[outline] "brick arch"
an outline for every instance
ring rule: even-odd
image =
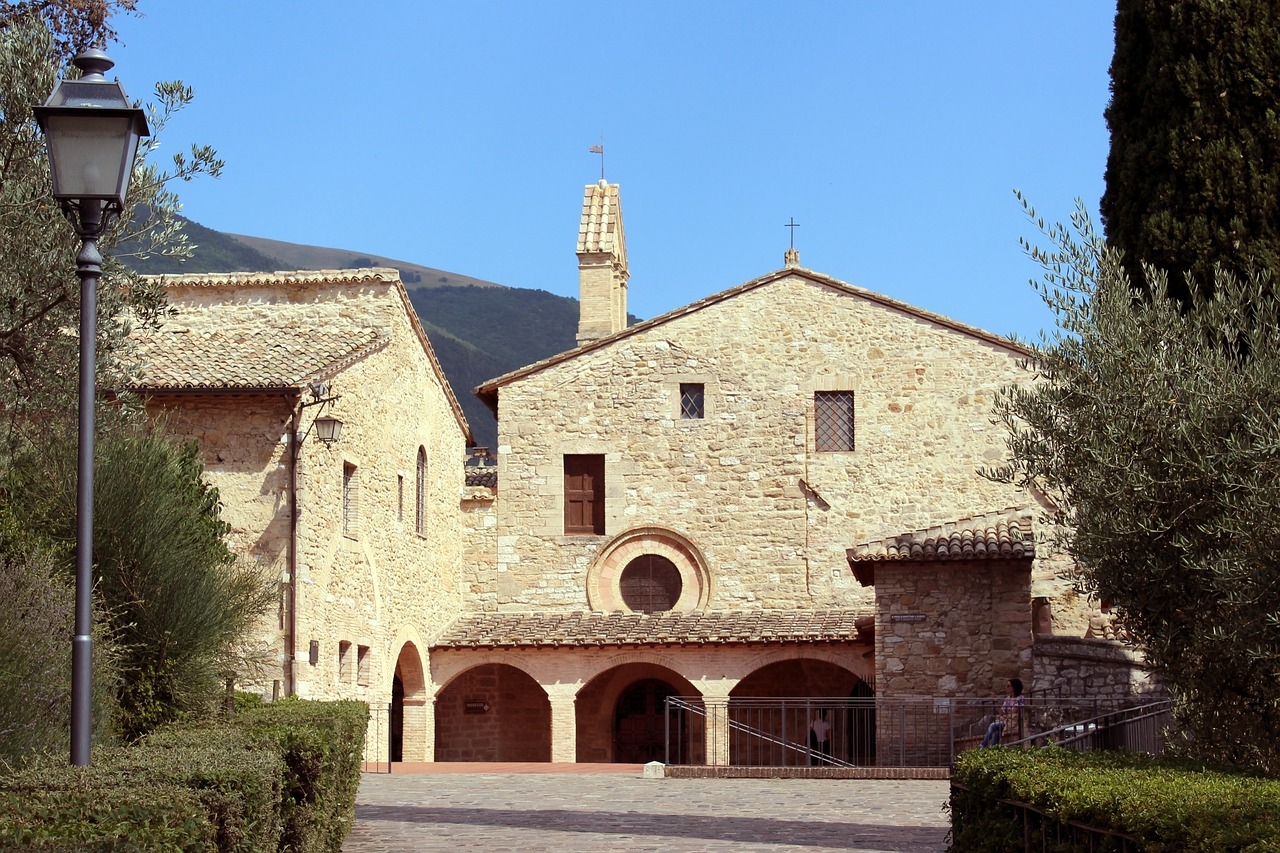
[[[623,531],[602,547],[587,573],[586,589],[589,607],[597,611],[628,611],[618,586],[623,569],[633,560],[643,555],[654,554],[670,560],[680,573],[682,585],[681,595],[672,610],[685,612],[706,609],[711,593],[711,575],[704,557],[698,548],[684,535],[666,528],[647,526]]]
[[[836,648],[830,649],[817,646],[805,646],[771,650],[752,657],[743,670],[742,681],[754,673],[766,667],[780,662],[807,659],[825,662],[849,671],[860,680],[875,688],[875,672],[873,655],[867,654],[872,651],[871,647]]]
[[[578,692],[575,702],[576,742],[576,761],[580,763],[607,763],[625,759],[619,756],[618,712],[620,699],[631,690],[646,683],[659,682],[668,686],[670,695],[699,697],[700,693],[689,679],[673,668],[636,657],[626,660],[616,660],[589,679]],[[693,729],[687,725],[677,726],[671,737],[688,752],[691,748],[701,750],[702,728]],[[656,708],[657,713],[663,713],[662,708]]]
[[[874,708],[861,708],[847,701],[850,696],[866,696],[869,685],[848,666],[849,658],[814,654],[815,649],[806,649],[787,656],[773,655],[772,662],[762,662],[741,679],[730,694],[731,719],[736,712],[748,714],[750,732],[739,727],[730,733],[729,754],[733,765],[773,764],[780,757],[784,764],[822,763],[824,754],[842,761],[864,764],[874,755]],[[810,732],[820,718],[827,725],[827,737],[819,743]],[[861,662],[861,654],[853,656]]]
[[[549,698],[544,688],[527,673],[513,666],[494,662],[475,665],[457,674],[437,695],[435,706],[435,761],[518,762],[549,762],[551,758],[551,715]]]
[[[391,696],[391,706],[388,733],[390,741],[390,753],[392,761],[425,761],[428,752],[431,724],[429,718],[429,707],[424,665],[417,647],[412,641],[405,641],[397,655],[392,677]]]
[[[504,664],[522,672],[543,686],[554,681],[555,676],[546,671],[551,664],[546,657],[535,652],[531,654],[508,648],[471,649],[465,655],[449,654],[434,654],[431,660],[431,676],[436,697],[467,671],[486,664]]]

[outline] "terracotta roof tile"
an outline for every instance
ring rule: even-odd
[[[599,646],[730,643],[852,642],[871,638],[874,617],[850,611],[752,611],[672,612],[653,614],[578,611],[557,613],[485,613],[465,615],[454,621],[431,648],[484,648],[538,646]]]
[[[317,325],[298,313],[307,311],[311,295],[331,285],[394,291],[450,405],[467,442],[474,442],[470,427],[395,268],[366,268],[339,270],[218,273],[152,276],[165,288],[176,311],[157,331],[136,332],[134,336],[143,359],[131,388],[156,391],[300,388],[313,378],[326,379],[357,360],[383,348],[391,338],[384,313],[354,305],[340,330]],[[290,293],[290,299],[270,303],[270,310],[243,312],[227,309],[240,293],[256,288]],[[210,290],[233,291],[231,300],[210,296]]]
[[[137,349],[143,364],[131,386],[147,390],[210,388],[299,388],[312,378],[331,375],[353,361],[386,346],[389,336],[371,329],[336,332],[319,329],[224,329],[199,331],[173,326],[136,335]]]
[[[1030,516],[1019,507],[969,518],[856,546],[847,551],[848,562],[990,560],[994,559],[1021,560],[1034,559],[1035,553]]]
[[[497,488],[497,470],[493,467],[488,468],[465,469],[465,486],[483,486],[493,488]]]
[[[621,220],[619,184],[610,184],[602,180],[598,183],[588,185],[585,189],[582,214],[576,251],[583,254],[603,253],[617,255],[622,266],[626,268],[626,251]]]

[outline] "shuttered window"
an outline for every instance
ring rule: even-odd
[[[572,454],[564,456],[564,529],[566,535],[603,535],[605,531],[604,496],[605,467],[603,454]]]

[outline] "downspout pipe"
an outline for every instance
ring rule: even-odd
[[[289,535],[287,545],[287,560],[288,582],[285,621],[285,674],[286,696],[296,696],[296,639],[298,586],[297,581],[298,559],[298,465],[300,450],[300,435],[299,428],[302,408],[299,404],[300,396],[288,398],[291,410],[290,425],[288,432],[289,479],[288,483],[289,509]]]

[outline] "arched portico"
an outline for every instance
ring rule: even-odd
[[[729,747],[730,763],[737,765],[800,765],[823,762],[825,754],[847,763],[866,758],[866,748],[856,749],[851,740],[855,730],[862,734],[867,722],[864,715],[850,705],[849,696],[873,694],[866,682],[849,669],[831,661],[804,657],[793,657],[766,664],[748,674],[730,694],[729,714],[732,728]],[[822,723],[828,739],[819,743],[813,731]]]
[[[669,746],[680,754],[681,763],[700,763],[703,733],[699,722],[677,714],[668,719],[665,700],[667,696],[699,696],[699,692],[688,680],[670,668],[647,662],[633,662],[619,665],[598,674],[579,691],[576,703],[576,761],[581,762],[617,762],[642,763],[652,760],[664,760]]]
[[[435,705],[435,761],[546,762],[551,761],[551,709],[547,692],[528,674],[512,666],[486,662],[459,673],[439,692]]]

